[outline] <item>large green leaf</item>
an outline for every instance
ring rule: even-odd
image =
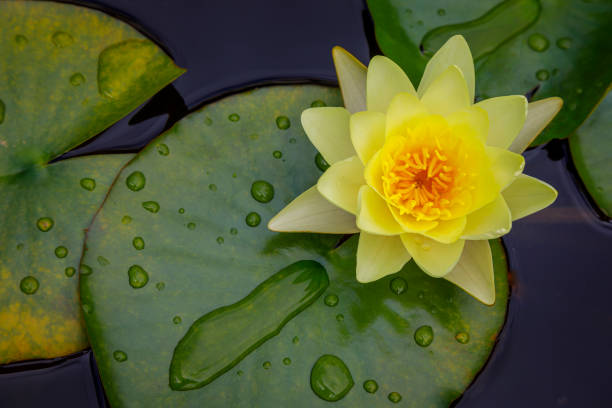
[[[612,155],[612,94],[609,93],[595,111],[579,129],[576,133],[569,138],[571,152],[576,167],[588,191],[601,209],[608,217],[612,216],[612,163],[610,159]]]
[[[266,222],[297,195],[315,183],[321,172],[314,162],[316,153],[300,126],[300,112],[312,104],[340,105],[338,90],[313,85],[264,88],[225,98],[187,117],[147,146],[122,172],[90,229],[84,261],[94,272],[81,277],[81,294],[88,332],[109,400],[113,406],[327,407],[312,389],[340,406],[355,407],[389,403],[387,395],[396,391],[415,407],[446,406],[461,394],[484,364],[504,320],[508,291],[505,258],[500,242],[493,242],[498,303],[488,308],[445,280],[430,278],[411,262],[399,273],[370,284],[358,284],[355,275],[356,235],[338,247],[340,235],[277,234],[266,229]],[[377,393],[369,394],[362,384],[373,379],[378,385]],[[274,187],[273,199],[265,183],[255,183],[257,201],[251,194],[253,183],[264,180]],[[433,333],[433,341],[427,348],[416,344],[415,337],[425,345]],[[260,225],[253,223],[252,211],[261,215]],[[109,260],[107,267],[96,264],[99,256]],[[370,381],[365,388],[377,388]]]
[[[183,72],[154,44],[129,26],[102,13],[77,6],[47,2],[1,1],[0,7],[0,210],[3,216],[0,234],[0,363],[26,359],[61,356],[81,349],[87,346],[77,295],[77,277],[66,277],[65,268],[77,268],[82,246],[83,232],[103,199],[114,176],[128,157],[122,156],[90,157],[47,165],[50,160],[97,134],[130,112]]]
[[[612,20],[612,1],[557,0],[490,0],[476,1],[466,0],[449,2],[445,0],[369,0],[368,4],[374,20],[377,40],[383,52],[401,65],[414,83],[418,83],[428,57],[453,34],[465,35],[476,61],[476,81],[477,95],[481,98],[512,94],[526,94],[538,87],[534,100],[556,95],[562,97],[565,102],[563,109],[547,130],[538,136],[534,143],[539,144],[555,137],[565,137],[571,134],[585,119],[603,96],[612,79],[612,70],[603,68],[612,65],[612,44],[609,40],[609,25]],[[418,49],[423,46],[423,53]]]

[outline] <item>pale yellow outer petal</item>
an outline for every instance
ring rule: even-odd
[[[495,179],[502,192],[506,188],[520,175],[523,170],[525,162],[524,157],[519,154],[511,152],[507,150],[491,146],[487,146],[486,149],[487,154],[491,162],[491,167]]]
[[[474,101],[475,83],[475,74],[472,55],[468,45],[462,35],[455,35],[448,40],[434,55],[430,60],[427,65],[418,88],[418,95],[422,97],[436,78],[450,66],[456,65],[462,72],[467,85],[469,101]]]
[[[367,68],[356,58],[342,47],[336,46],[332,49],[332,55],[340,88],[343,98],[345,107],[350,113],[354,113],[366,110],[366,90]]]
[[[328,163],[333,164],[340,161],[355,155],[355,152],[350,139],[350,114],[345,108],[337,107],[320,107],[318,108],[310,108],[303,111],[301,117],[302,125],[307,135],[312,143],[319,151]]]
[[[468,240],[482,240],[496,238],[506,234],[510,231],[512,220],[511,213],[509,208],[501,194],[492,202],[471,213],[467,217],[467,223],[465,229],[461,238]]]
[[[421,98],[421,101],[431,113],[447,116],[456,111],[467,108],[471,105],[471,100],[469,96],[468,89],[462,73],[458,67],[453,65],[444,70],[429,86]]]
[[[428,114],[429,112],[425,106],[415,95],[407,93],[398,93],[392,100],[387,111],[386,122],[386,136],[388,137],[402,131],[415,119]]]
[[[355,216],[345,211],[331,203],[320,194],[315,185],[296,198],[287,206],[268,222],[268,228],[273,231],[284,232],[305,232],[322,233],[347,234],[359,232],[356,223]]]
[[[382,196],[383,194],[382,176],[381,153],[379,150],[371,159],[365,167],[364,176],[366,183],[376,191]]]
[[[350,119],[350,134],[354,149],[364,165],[368,163],[371,158],[382,146],[385,140],[385,132],[386,114],[378,112],[366,111],[353,114]]]
[[[445,221],[439,221],[439,224],[434,228],[425,232],[422,232],[422,234],[436,241],[443,243],[450,243],[454,242],[460,238],[466,226],[466,216],[462,216],[457,218]]]
[[[382,235],[398,235],[405,232],[392,215],[385,200],[375,191],[370,186],[364,185],[359,191],[359,212],[357,216],[357,225],[362,231],[366,231],[373,234]]]
[[[444,244],[418,234],[411,234],[407,233],[400,236],[403,244],[421,269],[428,274],[434,277],[442,277],[451,271],[458,262],[464,247],[465,241],[460,239],[450,244]]]
[[[394,96],[401,92],[405,92],[416,95],[416,92],[410,80],[403,70],[394,62],[390,59],[384,56],[379,55],[372,58],[368,67],[367,76],[367,110],[386,113],[389,105]]]
[[[532,102],[528,104],[528,110],[526,119],[523,127],[519,134],[510,145],[509,150],[518,153],[522,153],[559,112],[563,104],[563,99],[556,97],[552,97]]]
[[[527,101],[525,97],[520,95],[505,96],[492,98],[479,102],[475,106],[483,109],[487,112],[489,120],[489,130],[486,142],[487,146],[492,146],[507,149],[520,132],[523,127],[527,113]]]
[[[411,258],[410,254],[406,250],[399,236],[390,237],[371,234],[363,231],[360,234],[357,255],[356,277],[359,282],[366,283],[374,281],[399,271]]]
[[[477,106],[472,106],[468,108],[454,112],[445,118],[446,120],[451,127],[452,128],[462,126],[466,126],[470,127],[481,141],[485,144],[489,129],[489,118],[487,112],[483,109]]]
[[[502,194],[511,212],[513,221],[524,217],[547,207],[555,201],[558,193],[552,186],[538,179],[522,174],[502,193]]]
[[[495,293],[494,272],[492,260],[492,255],[488,241],[484,240],[467,241],[460,259],[457,265],[443,278],[458,286],[481,302],[487,305],[493,305],[495,302]]]
[[[356,215],[358,210],[358,196],[360,187],[366,183],[363,177],[364,168],[363,165],[357,156],[353,156],[349,158],[335,163],[328,168],[319,179],[317,183],[317,188],[320,194],[331,202],[344,210]]]

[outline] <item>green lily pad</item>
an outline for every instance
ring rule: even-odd
[[[608,93],[602,102],[577,132],[568,139],[575,166],[588,191],[600,208],[608,217],[612,216],[612,182],[610,178],[612,174],[612,163],[610,159],[612,152],[612,95]]]
[[[262,88],[222,99],[185,118],[139,153],[122,171],[89,232],[84,262],[92,267],[92,273],[81,277],[81,295],[89,337],[98,363],[106,393],[112,406],[209,406],[324,407],[331,401],[342,407],[370,407],[403,397],[416,406],[446,406],[462,393],[485,363],[504,320],[508,290],[505,257],[500,242],[493,242],[498,303],[489,308],[450,283],[429,277],[410,262],[401,272],[370,284],[358,284],[355,275],[356,235],[343,243],[341,235],[279,234],[267,230],[266,222],[290,201],[313,184],[321,174],[315,159],[317,153],[300,127],[300,113],[314,101],[324,101],[328,107],[341,105],[339,90],[313,85]],[[154,200],[159,206],[158,212],[149,212],[142,204]],[[99,256],[109,260],[109,268],[95,265]],[[129,225],[121,222],[125,217],[132,217]]]
[[[71,5],[48,2],[10,2],[0,2],[0,126],[0,210],[3,216],[0,234],[0,363],[27,359],[56,357],[84,349],[87,344],[78,300],[76,271],[81,254],[83,233],[103,199],[117,171],[127,159],[126,155],[80,158],[47,165],[50,160],[99,133],[141,104],[183,72],[154,44],[129,26],[100,12]]]
[[[600,68],[612,65],[612,47],[608,39],[609,23],[612,19],[612,3],[603,1],[561,0],[556,2],[532,0],[487,0],[475,2],[450,2],[443,0],[369,0],[368,5],[374,20],[377,41],[384,53],[400,65],[417,85],[429,56],[455,33],[465,35],[476,60],[476,94],[481,98],[512,94],[527,94],[538,88],[534,100],[555,96],[561,97],[565,103],[561,112],[551,124],[533,143],[540,144],[552,139],[569,136],[584,121],[604,95],[612,79],[612,70]]]

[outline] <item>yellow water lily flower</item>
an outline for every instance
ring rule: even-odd
[[[557,193],[550,185],[522,173],[524,165],[523,151],[559,111],[563,101],[558,98],[550,98],[528,104],[524,96],[515,95],[492,98],[474,104],[475,73],[470,49],[462,36],[454,36],[430,59],[417,90],[402,69],[390,59],[383,56],[374,57],[367,68],[342,48],[334,47],[333,56],[346,108],[326,107],[306,109],[302,115],[302,124],[310,140],[331,165],[318,180],[317,184],[299,196],[269,222],[269,229],[276,231],[331,233],[360,233],[357,255],[356,277],[359,282],[371,282],[398,271],[412,258],[423,271],[434,277],[444,277],[486,304],[494,304],[495,294],[492,259],[488,240],[508,233],[514,220],[545,208],[556,199]]]

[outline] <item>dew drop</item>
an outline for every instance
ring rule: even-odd
[[[245,373],[241,370],[238,370],[237,373],[238,376],[241,376]]]
[[[19,35],[19,34],[14,37],[15,44],[16,43],[19,47],[23,47],[27,45],[29,40],[23,35]]]
[[[415,341],[418,345],[422,347],[426,347],[430,345],[433,341],[434,337],[434,333],[432,327],[427,325],[425,325],[420,327],[415,331],[414,336]]]
[[[178,211],[179,214],[183,214],[185,213],[185,209],[183,208],[179,208]]]
[[[145,243],[143,238],[139,236],[138,236],[134,238],[133,239],[132,243],[134,248],[137,250],[141,250],[145,248]]]
[[[37,220],[37,227],[40,231],[45,232],[47,232],[53,228],[54,224],[54,222],[52,218],[48,217],[42,217]]]
[[[245,219],[246,224],[251,227],[255,227],[259,225],[261,221],[261,217],[258,213],[254,212],[249,212],[251,213],[248,213]]]
[[[169,149],[167,145],[163,143],[156,145],[156,148],[159,154],[163,156],[168,156],[169,154]]]
[[[1,125],[4,121],[5,117],[6,107],[3,101],[0,98],[0,123]]]
[[[213,191],[217,191],[217,186],[214,184],[209,184],[209,190]]]
[[[327,106],[325,102],[321,100],[316,100],[312,102],[310,106],[314,108],[315,107],[323,107]]]
[[[22,250],[24,248],[24,244],[23,243],[19,243],[18,245],[17,243],[16,249],[18,250]]]
[[[174,316],[172,320],[175,325],[177,325],[181,323],[182,322],[182,318],[181,317],[177,315],[178,316]]]
[[[76,269],[73,267],[69,267],[65,268],[65,275],[68,277],[72,277],[76,273]]]
[[[269,361],[265,361],[262,365],[263,368],[266,369],[266,370],[271,368],[271,362]]]
[[[298,336],[294,336],[292,340],[292,343],[297,345],[298,343],[299,345],[299,341],[300,341]]]
[[[327,170],[330,166],[320,153],[317,153],[315,157],[315,163],[318,169],[322,171],[323,171]]]
[[[192,222],[190,222],[187,224],[187,228],[190,230],[195,230],[196,226],[196,224]]]
[[[405,292],[407,288],[407,283],[404,279],[400,277],[395,277],[397,278],[392,279],[390,283],[390,287],[391,291],[397,295],[399,295]]]
[[[259,202],[263,203],[267,203],[271,201],[274,197],[274,188],[269,182],[262,180],[258,180],[253,183],[251,189],[251,194],[254,199]]]
[[[144,287],[148,283],[149,279],[148,273],[139,265],[132,265],[128,271],[129,283],[133,288],[138,289]]]
[[[528,44],[531,49],[537,52],[542,52],[549,48],[549,40],[543,35],[538,33],[534,33],[528,37]]]
[[[572,39],[568,37],[562,37],[564,38],[559,38],[556,43],[559,48],[565,50],[570,48],[572,44]]]
[[[352,376],[348,368],[341,359],[333,355],[323,355],[317,360],[312,369],[310,379],[311,388],[317,396],[324,400],[332,402],[340,400],[350,391],[354,384]]]
[[[211,126],[213,122],[213,120],[209,117],[207,116],[204,120],[204,122],[207,126]]]
[[[143,173],[139,171],[133,171],[126,179],[126,184],[129,189],[133,191],[137,191],[142,190],[145,186],[146,181],[145,177]]]
[[[156,213],[159,212],[160,208],[160,205],[155,201],[147,201],[142,203],[142,207],[146,210],[152,213]]]
[[[236,113],[233,113],[228,116],[229,121],[236,122],[240,120],[240,116]]]
[[[440,16],[442,16],[446,15],[446,13],[445,9],[441,9],[443,8],[437,10],[437,14]]]
[[[159,291],[161,291],[165,289],[165,283],[163,282],[158,282],[156,285],[156,289]]]
[[[291,360],[289,357],[285,357],[282,361],[283,361],[283,364],[287,366],[290,365],[292,361]]]
[[[456,341],[462,344],[466,344],[468,343],[470,338],[468,333],[464,332],[460,332],[455,335],[455,337]]]
[[[344,316],[343,314],[340,314],[336,315],[336,320],[339,322],[343,322],[344,320]]]
[[[329,294],[325,296],[324,301],[325,305],[329,306],[330,307],[334,307],[339,303],[339,299],[337,295],[333,294]]]
[[[220,245],[224,243],[224,238],[222,236],[219,236],[216,238],[216,242]]]
[[[277,150],[273,152],[273,157],[277,159],[283,158],[282,157],[282,152]]]
[[[85,82],[85,78],[82,74],[77,72],[72,75],[69,80],[70,84],[74,86],[79,86]]]
[[[125,362],[128,358],[127,354],[124,352],[120,350],[117,350],[113,352],[113,358],[118,362]]]
[[[81,275],[91,275],[93,271],[93,270],[89,265],[85,264],[81,264],[79,270]]]
[[[371,394],[376,392],[378,389],[378,385],[376,381],[372,379],[368,379],[363,383],[363,387],[366,392],[371,393]]]
[[[126,225],[132,222],[132,217],[131,217],[127,215],[124,216],[123,216],[121,220],[122,224]]]
[[[96,185],[96,183],[94,179],[90,178],[82,178],[80,181],[80,186],[84,189],[88,191],[92,191],[95,189]]]
[[[398,392],[392,392],[388,394],[388,399],[393,403],[398,403],[401,401],[402,397]]]
[[[548,80],[550,75],[549,74],[548,70],[544,69],[541,69],[536,72],[536,78],[540,81],[544,81]]]
[[[231,228],[230,230],[230,234],[232,235],[236,235],[238,234],[238,230],[235,228]]]
[[[55,47],[62,48],[69,46],[74,42],[73,37],[69,34],[65,32],[61,31],[59,31],[54,33],[52,37],[52,41],[55,46]]]
[[[279,129],[285,130],[289,128],[291,124],[289,118],[286,116],[278,116],[276,119],[276,124]]]
[[[298,141],[294,138],[290,138],[289,141],[290,144],[294,144]]]
[[[20,289],[23,293],[27,295],[31,295],[35,293],[39,288],[39,283],[37,279],[32,276],[27,276],[21,280],[20,283]]]
[[[56,247],[54,252],[57,258],[65,258],[68,254],[68,249],[64,246],[60,246]]]

